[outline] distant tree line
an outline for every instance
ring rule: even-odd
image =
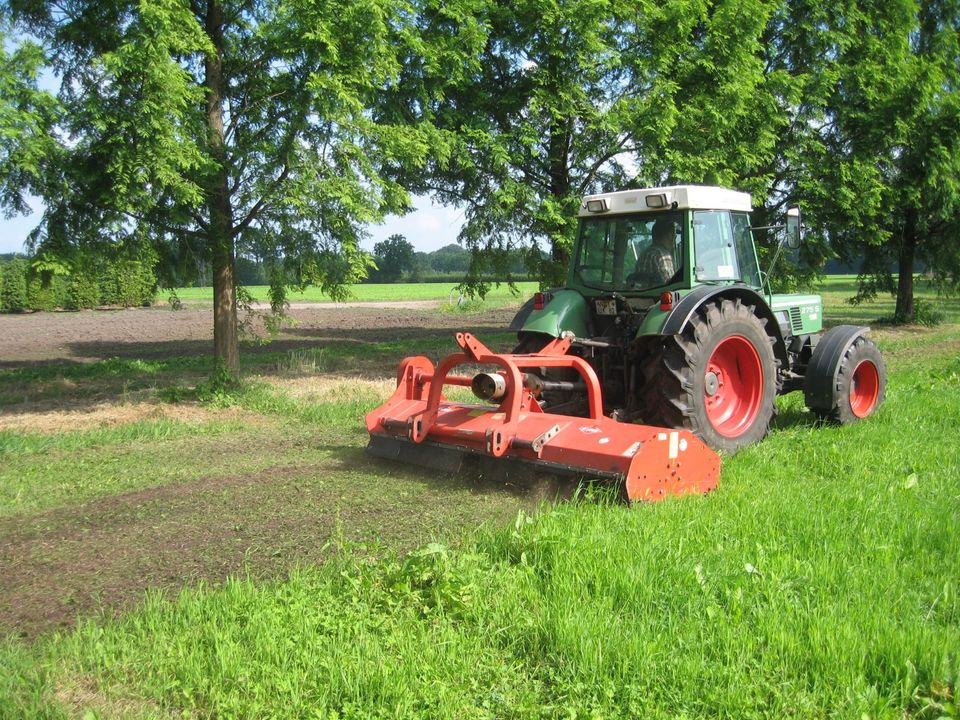
[[[30,258],[19,255],[0,255],[0,312],[7,313],[38,311],[91,309],[104,306],[123,307],[150,306],[156,298],[158,290],[156,271],[157,257],[148,247],[137,254],[122,252],[112,256],[77,254],[70,261],[44,256]]]
[[[374,283],[463,281],[470,272],[473,254],[461,245],[451,243],[433,252],[416,251],[414,245],[401,235],[396,234],[374,245],[374,256],[375,268],[371,269],[365,282]],[[503,282],[509,280],[524,280],[536,277],[531,273],[528,258],[531,248],[511,248],[502,266],[491,270],[484,278],[487,282]]]
[[[373,263],[362,283],[441,282],[462,282],[468,275],[472,260],[472,252],[460,245],[452,243],[431,252],[417,251],[414,245],[402,235],[392,235],[386,240],[375,244],[372,256]],[[236,273],[239,283],[245,286],[269,285],[274,264],[270,259],[240,255],[235,260]],[[529,269],[529,249],[510,249],[509,261],[501,274],[490,273],[485,278],[491,282],[517,281],[535,279]],[[182,273],[173,281],[174,286],[207,287],[212,284],[212,270],[209,264],[201,262],[189,271]],[[171,279],[167,278],[164,284],[171,285]]]

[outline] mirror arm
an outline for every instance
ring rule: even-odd
[[[767,277],[768,293],[772,295],[772,287],[770,278],[771,278],[775,265],[781,254],[784,244],[784,240],[781,240],[778,244],[774,255],[768,267],[766,274]]]

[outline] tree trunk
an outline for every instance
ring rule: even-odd
[[[915,321],[914,284],[914,265],[917,240],[917,213],[915,209],[907,209],[898,260],[898,276],[895,318],[898,323],[909,323]]]
[[[223,30],[223,10],[221,0],[209,0],[205,22],[205,29],[215,50],[205,58],[205,71],[204,84],[207,95],[207,116],[210,154],[216,165],[216,170],[211,174],[208,184],[209,237],[213,267],[214,313],[214,356],[216,362],[232,372],[237,371],[239,366],[238,334],[232,211],[224,140],[222,54],[224,45]]]
[[[569,160],[570,134],[567,120],[554,119],[551,125],[548,152],[550,194],[562,205],[570,190]],[[566,227],[561,225],[546,229],[550,242],[550,260],[543,268],[541,282],[547,287],[559,287],[565,285],[567,272],[570,260],[570,250],[566,243]]]

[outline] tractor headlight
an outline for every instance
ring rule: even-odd
[[[606,212],[609,208],[608,200],[605,198],[586,200],[586,208],[589,212],[594,213]]]
[[[660,194],[653,194],[645,196],[645,203],[648,208],[661,208],[667,206],[667,201],[666,194],[662,193]]]

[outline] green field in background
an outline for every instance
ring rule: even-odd
[[[351,296],[350,301],[365,302],[382,302],[416,300],[424,300],[456,303],[460,295],[456,290],[457,283],[408,283],[406,284],[357,284],[349,286]],[[486,298],[487,302],[526,299],[536,291],[538,286],[536,282],[522,282],[516,284],[519,295],[512,293],[508,285],[502,284],[498,287],[492,287]],[[334,302],[317,287],[309,287],[302,292],[291,291],[288,296],[289,302]],[[177,296],[183,301],[199,301],[212,302],[212,288],[193,288],[177,288]],[[251,286],[246,288],[255,300],[265,303],[269,303],[268,286]]]

